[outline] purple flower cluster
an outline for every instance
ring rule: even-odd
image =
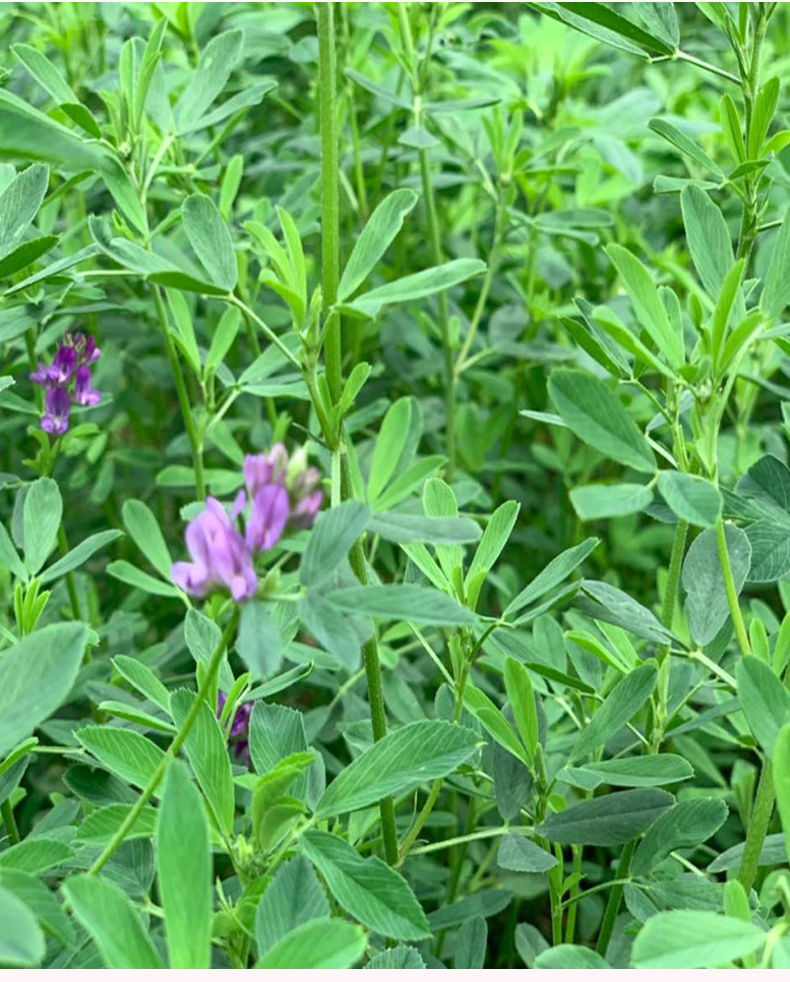
[[[302,448],[290,458],[284,446],[278,443],[266,454],[246,456],[244,462],[244,489],[239,492],[229,513],[216,498],[208,497],[204,511],[187,525],[185,537],[191,561],[174,563],[171,573],[173,582],[191,596],[204,597],[214,588],[227,589],[237,603],[255,595],[259,584],[254,565],[255,555],[273,549],[287,528],[294,530],[310,528],[322,504],[323,494],[319,487],[320,476],[316,468],[306,467],[306,454]],[[243,533],[239,526],[239,518],[243,518]]]
[[[92,336],[80,332],[72,336],[67,333],[51,365],[46,366],[41,361],[37,370],[30,375],[31,381],[46,390],[45,403],[45,413],[41,420],[41,429],[48,433],[62,436],[68,429],[73,387],[73,400],[80,406],[92,406],[101,402],[101,393],[91,387],[90,366],[99,359],[101,352]]]
[[[236,757],[244,763],[249,765],[249,726],[253,705],[250,701],[240,705],[235,712],[228,736],[228,748],[233,750]],[[224,707],[227,701],[227,694],[220,690],[218,694],[216,715],[218,720],[221,718]]]

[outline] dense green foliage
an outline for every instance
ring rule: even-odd
[[[776,3],[500,4],[16,4],[0,7],[0,801],[0,965],[82,968],[597,968],[790,967],[790,325],[790,129],[786,127],[790,10]]]

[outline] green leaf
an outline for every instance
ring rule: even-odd
[[[550,396],[564,422],[578,437],[609,458],[643,473],[654,473],[656,466],[655,457],[645,437],[623,407],[619,400],[604,383],[585,372],[573,369],[556,369],[551,373],[548,386]]]
[[[27,580],[28,575],[24,565],[4,525],[0,522],[0,561],[5,567],[19,579],[23,581]]]
[[[303,856],[296,856],[279,868],[273,882],[268,886],[261,899],[256,918],[256,934],[259,956],[263,956],[276,944],[296,928],[311,921],[330,917],[330,908],[323,889],[310,863]]]
[[[107,151],[90,142],[82,139],[67,128],[57,123],[8,90],[1,90],[0,95],[0,145],[4,157],[18,157],[23,159],[46,160],[61,164],[74,171],[91,170],[100,170],[109,157]]]
[[[570,760],[586,756],[605,743],[623,728],[644,705],[652,692],[657,678],[657,671],[654,664],[649,663],[636,668],[617,683],[604,701],[595,711],[589,724],[583,729],[570,754]]]
[[[111,804],[95,809],[84,819],[78,828],[76,836],[76,841],[104,845],[109,841],[127,819],[133,806],[124,804]],[[154,836],[157,817],[156,810],[147,805],[142,811],[125,835],[125,841],[140,838],[150,839]]]
[[[49,250],[60,240],[54,235],[46,235],[27,240],[16,247],[0,260],[0,278],[11,276],[20,270],[24,269]]]
[[[267,605],[251,599],[242,606],[237,642],[238,653],[254,679],[268,678],[276,674],[282,664],[283,644],[277,624]]]
[[[763,290],[760,300],[760,308],[766,318],[770,320],[779,316],[790,301],[790,277],[787,273],[790,269],[790,207],[786,212],[770,253],[770,261],[764,283]]]
[[[613,793],[576,804],[562,812],[550,815],[536,830],[538,834],[555,843],[609,846],[621,845],[633,839],[643,832],[675,802],[672,795],[660,789],[640,789]]]
[[[520,505],[515,501],[506,501],[497,508],[490,517],[471,563],[466,573],[465,584],[467,588],[476,575],[482,572],[487,573],[493,567],[507,543],[518,516]]]
[[[169,583],[173,561],[156,518],[148,506],[141,501],[134,499],[130,499],[124,502],[122,512],[124,524],[130,536],[142,553],[165,580]]]
[[[344,840],[325,832],[310,829],[300,840],[303,851],[322,875],[335,899],[349,914],[370,930],[397,940],[417,940],[431,936],[428,921],[418,901],[403,877],[376,856],[370,856],[364,859]]]
[[[208,826],[200,796],[190,780],[186,767],[176,759],[170,764],[160,807],[156,833],[158,890],[164,915],[170,969],[209,969],[211,958],[212,900],[212,863]]]
[[[345,612],[386,620],[400,620],[437,626],[451,626],[475,624],[475,616],[451,597],[431,588],[413,584],[395,584],[383,586],[365,586],[345,588],[331,592],[327,597],[335,607]]]
[[[404,793],[427,781],[446,776],[453,771],[471,755],[477,747],[478,737],[474,732],[464,727],[439,720],[419,720],[387,734],[349,764],[326,789],[316,808],[316,816],[321,818],[359,809],[390,795]]]
[[[467,681],[463,692],[464,705],[481,724],[486,731],[496,743],[510,754],[520,760],[529,768],[531,764],[529,755],[506,718],[489,697],[472,683]]]
[[[49,174],[48,166],[41,164],[33,164],[25,170],[15,175],[0,193],[0,256],[5,256],[18,244],[40,207],[47,189]]]
[[[671,55],[675,49],[664,40],[665,28],[661,31],[662,37],[649,33],[607,6],[597,3],[574,3],[532,2],[531,6],[604,43],[628,52],[641,55],[645,53]]]
[[[704,645],[712,641],[729,617],[729,606],[719,559],[715,529],[707,529],[696,538],[689,549],[683,564],[681,580],[686,594],[686,609],[691,637],[696,644]],[[751,548],[746,533],[728,522],[725,526],[725,537],[736,593],[740,592],[746,580],[750,566]]]
[[[658,913],[646,923],[634,941],[632,955],[634,966],[640,969],[691,969],[724,967],[734,960],[750,954],[763,946],[767,937],[762,929],[740,919],[707,911],[677,910]]]
[[[363,531],[370,517],[370,509],[360,502],[350,501],[323,512],[318,515],[300,564],[299,572],[300,582],[307,587],[314,586],[329,578],[347,555],[353,544]]]
[[[119,530],[106,530],[89,536],[41,573],[38,578],[42,584],[49,582],[80,566],[100,549],[124,534]]]
[[[667,471],[659,473],[658,487],[667,504],[680,519],[701,528],[708,528],[714,525],[721,512],[722,506],[722,497],[717,487],[700,477],[676,471]]]
[[[142,662],[129,656],[119,655],[112,659],[113,665],[119,673],[145,696],[166,712],[169,712],[170,702],[170,694],[168,690],[153,672]]]
[[[387,485],[397,468],[409,436],[413,407],[412,397],[403,397],[392,404],[384,417],[374,447],[368,480],[367,494],[369,502],[373,504]]]
[[[654,500],[651,488],[639,484],[625,483],[612,485],[595,484],[578,487],[570,490],[570,499],[575,511],[582,521],[591,521],[621,516],[643,511]]]
[[[694,769],[685,759],[675,754],[656,754],[636,757],[624,757],[588,763],[579,769],[593,775],[602,783],[624,787],[650,787],[664,785],[686,780],[694,775]]]
[[[23,516],[23,533],[25,564],[30,574],[35,575],[41,568],[55,546],[62,515],[62,499],[56,482],[50,478],[39,478],[30,486],[24,499]]]
[[[586,539],[581,543],[564,551],[554,558],[511,602],[504,611],[504,616],[511,617],[558,585],[570,575],[586,558],[601,541],[597,538],[591,537]]]
[[[124,780],[141,788],[145,787],[164,758],[164,752],[149,739],[134,731],[111,726],[88,726],[76,731],[75,736],[82,745],[107,768]]]
[[[432,518],[405,512],[377,514],[372,515],[366,526],[367,530],[389,541],[405,544],[419,542],[437,545],[450,545],[477,541],[480,537],[480,529],[476,522],[467,518]]]
[[[415,490],[440,467],[444,464],[446,458],[439,455],[432,455],[418,460],[395,477],[386,489],[375,502],[376,509],[380,512],[385,512],[402,501]]]
[[[60,623],[46,626],[5,650],[0,658],[0,758],[26,737],[61,705],[70,692],[83,658],[88,637],[87,628],[81,623]]]
[[[388,948],[371,958],[369,962],[363,966],[363,969],[380,970],[424,970],[426,966],[419,952],[415,949],[406,945],[400,945]]]
[[[352,311],[357,311],[367,317],[375,318],[384,306],[418,299],[440,293],[485,271],[487,265],[479,259],[456,259],[441,265],[406,276],[364,293],[345,306]]]
[[[577,598],[577,605],[596,619],[615,624],[643,638],[662,644],[672,643],[673,635],[662,625],[651,611],[634,600],[623,591],[606,582],[589,580],[581,580],[580,587],[584,600]],[[588,598],[594,602],[588,604]]]
[[[205,375],[210,376],[218,369],[234,342],[241,324],[241,315],[236,307],[228,307],[223,314],[213,334],[210,347],[205,364]]]
[[[228,227],[212,199],[202,193],[195,193],[186,198],[182,207],[184,227],[190,243],[201,264],[208,274],[212,283],[227,292],[233,291],[237,281],[237,270],[233,242]]]
[[[359,664],[360,639],[354,624],[348,616],[328,600],[318,594],[317,590],[311,590],[299,601],[298,610],[300,619],[307,630],[336,661],[350,672],[355,671]]]
[[[719,177],[724,177],[723,172],[716,162],[705,153],[702,149],[680,130],[664,119],[654,118],[649,121],[648,127],[669,142],[704,169]],[[687,236],[689,235],[689,226],[686,224]],[[702,279],[702,274],[699,267],[697,269]]]
[[[244,43],[244,32],[240,30],[231,30],[217,35],[210,40],[201,53],[198,65],[175,107],[175,114],[178,132],[187,132],[206,115],[206,111],[222,91],[233,69],[241,56]]]
[[[342,301],[351,296],[366,279],[402,227],[405,216],[412,210],[418,199],[418,195],[411,189],[397,189],[389,194],[375,209],[356,241],[337,288],[338,299]]]
[[[751,550],[750,566],[748,576],[750,582],[766,583],[781,580],[790,570],[790,530],[784,525],[778,525],[774,519],[764,519],[749,525],[745,530]]]
[[[728,814],[727,804],[720,799],[699,797],[677,803],[657,819],[649,829],[637,848],[632,861],[632,873],[637,876],[644,875],[658,865],[674,850],[699,846],[714,834],[724,823]]]
[[[504,677],[507,696],[519,733],[531,759],[534,759],[537,750],[539,738],[539,726],[536,700],[529,674],[525,666],[508,655],[505,660]]]
[[[776,796],[777,808],[781,819],[786,856],[790,860],[790,722],[783,725],[779,731],[774,745],[773,778]],[[760,856],[760,866],[764,862]]]
[[[534,960],[534,968],[540,970],[556,969],[581,971],[611,969],[610,965],[601,955],[589,948],[573,944],[560,944],[539,953]]]
[[[790,693],[768,664],[753,656],[745,656],[738,661],[736,669],[737,690],[741,708],[752,733],[769,758],[773,757],[774,749],[779,732],[790,720]]]
[[[140,920],[131,902],[119,887],[98,876],[81,874],[70,878],[62,885],[63,892],[77,919],[94,940],[107,967],[111,969],[163,969],[162,961]]]
[[[101,139],[101,130],[90,112],[78,99],[59,71],[43,53],[25,44],[18,44],[11,47],[14,53],[38,82],[49,94],[67,115],[91,136],[97,139]]]
[[[672,325],[651,274],[641,261],[626,249],[614,243],[606,247],[607,254],[617,269],[626,287],[640,325],[649,335],[659,351],[663,354],[672,368],[678,370],[683,366],[685,359],[683,337]]]
[[[71,922],[62,909],[59,901],[51,890],[37,877],[17,871],[7,869],[0,872],[0,885],[11,893],[31,910],[45,932],[61,944],[70,947],[76,947],[75,933]],[[9,965],[8,952],[3,950],[4,938],[0,927],[0,964]],[[8,920],[0,912],[0,923],[10,926],[9,936],[16,933],[12,919]],[[27,937],[29,942],[30,935],[26,933],[24,928],[19,929],[19,939]]]
[[[115,560],[108,564],[106,572],[117,579],[135,588],[152,595],[175,598],[179,598],[183,595],[173,584],[167,583],[144,572],[125,560]]]
[[[66,844],[55,839],[50,839],[42,837],[31,837],[4,850],[0,855],[0,868],[12,869],[32,874],[39,874],[45,871],[62,865],[75,855],[74,850]]]
[[[781,461],[773,455],[765,455],[752,465],[738,483],[736,489],[738,494],[745,495],[756,502],[765,516],[773,519],[775,523],[781,524],[790,522],[790,469]]]
[[[225,740],[218,721],[208,704],[204,701],[184,744],[186,755],[217,824],[227,838],[233,833],[234,797],[232,770]],[[189,690],[180,689],[172,693],[170,700],[170,711],[176,725],[179,729],[184,723],[195,702],[196,695]]]
[[[300,971],[310,969],[330,970],[351,968],[364,952],[366,947],[366,936],[360,927],[338,919],[327,917],[300,925],[276,943],[255,965],[255,969],[295,969]]]
[[[40,963],[45,953],[45,940],[35,916],[27,905],[8,889],[0,885],[0,964],[9,968],[24,968],[34,966]]]
[[[523,836],[510,834],[503,837],[500,842],[497,854],[497,864],[504,869],[520,872],[537,873],[545,872],[555,867],[558,861],[556,857]]]
[[[691,183],[685,187],[681,193],[680,200],[688,247],[698,275],[711,299],[718,299],[725,277],[735,263],[729,231],[722,213],[705,192]]]

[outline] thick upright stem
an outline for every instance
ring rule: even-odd
[[[196,494],[201,500],[206,497],[202,455],[202,441],[195,422],[185,380],[178,357],[177,351],[171,335],[166,312],[159,288],[155,286],[153,292],[160,330],[171,371],[176,387],[178,401],[191,449],[195,479]]]
[[[373,735],[375,742],[386,736],[386,717],[381,670],[379,661],[377,640],[374,636],[363,645],[362,651],[367,685]],[[387,797],[380,801],[383,840],[386,860],[391,865],[396,865],[398,861],[398,848],[394,806],[393,798]],[[364,552],[361,540],[357,540],[351,550],[349,560],[352,570],[361,584],[366,584],[368,580]],[[341,497],[345,500],[352,497],[350,470],[347,457],[343,454],[341,460]]]
[[[235,632],[239,618],[239,608],[235,606],[232,616],[208,664],[204,678],[198,690],[197,696],[187,716],[140,796],[124,821],[105,848],[87,872],[92,875],[98,874],[122,843],[144,808],[156,791],[163,779],[170,763],[176,756],[187,738],[208,695],[212,690],[222,658]]]
[[[336,58],[333,7],[333,3],[316,3],[315,8],[318,32],[319,60],[318,105],[320,124],[321,152],[321,192],[322,298],[325,323],[324,348],[327,379],[331,395],[336,402],[340,398],[342,383],[342,363],[341,324],[339,314],[330,311],[336,301],[340,259],[339,234],[338,144],[336,98]]]

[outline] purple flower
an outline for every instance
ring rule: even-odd
[[[30,374],[30,380],[35,384],[47,389],[51,387],[52,383],[50,376],[50,369],[40,361],[38,368],[36,371]]]
[[[175,584],[190,595],[202,597],[214,586],[227,588],[235,601],[239,602],[254,595],[258,585],[250,549],[217,499],[208,497],[204,511],[195,519],[188,524],[185,535],[186,543],[192,562],[178,562],[173,565],[171,575]]]
[[[319,487],[320,475],[317,469],[310,467],[300,473],[292,483],[291,492],[293,506],[290,521],[292,527],[300,529],[311,528],[323,502],[323,494]]]
[[[45,402],[46,413],[41,420],[41,427],[46,433],[61,435],[67,431],[69,424],[70,398],[68,392],[62,388],[52,388],[47,391]]]
[[[61,345],[48,372],[51,382],[56,385],[66,385],[71,381],[77,362],[77,353],[75,349],[68,345]]]
[[[79,365],[89,366],[97,361],[101,354],[101,350],[96,346],[96,342],[92,335],[85,336],[82,332],[78,332],[74,337],[69,339],[76,351]]]
[[[91,388],[91,380],[89,367],[82,365],[76,369],[75,384],[75,398],[78,405],[85,406],[92,406],[98,404],[101,400],[102,396],[100,391]]]
[[[289,517],[289,501],[287,492],[281,484],[268,484],[257,491],[253,499],[245,533],[246,542],[253,551],[267,551],[277,543],[282,535]]]
[[[241,704],[235,711],[228,738],[228,748],[234,750],[236,757],[242,760],[245,764],[249,764],[249,753],[248,749],[249,735],[249,724],[253,706],[251,702]],[[227,699],[226,693],[220,690],[217,699],[217,720],[221,718]]]
[[[41,421],[41,428],[47,433],[61,435],[68,430],[72,383],[74,400],[78,406],[93,406],[101,402],[101,392],[92,388],[89,366],[100,357],[101,352],[96,346],[95,339],[80,332],[73,337],[66,333],[64,342],[59,347],[52,364],[47,366],[40,362],[37,370],[31,373],[30,378],[33,383],[47,390],[45,402],[46,412]]]

